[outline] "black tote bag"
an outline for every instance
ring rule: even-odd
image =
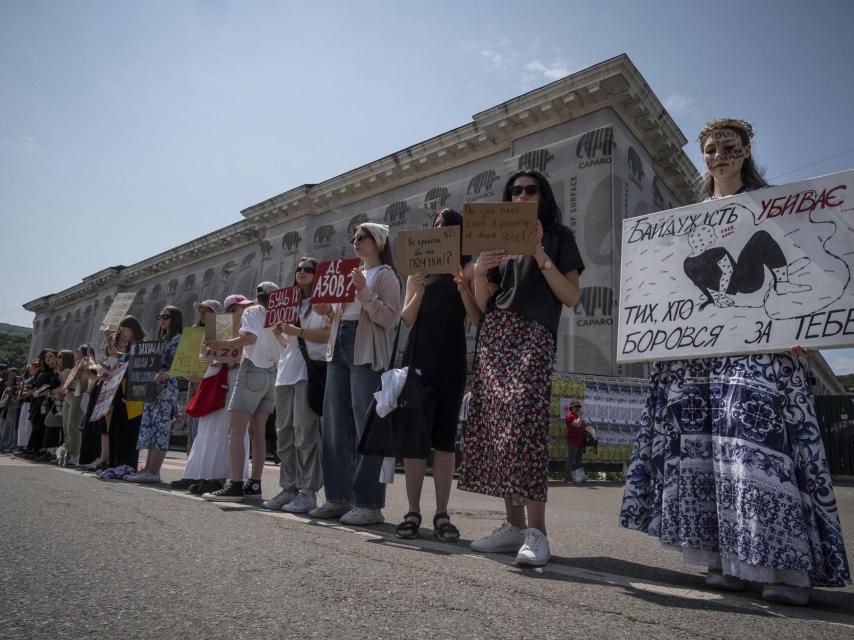
[[[391,413],[381,418],[376,412],[376,398],[372,400],[364,420],[364,427],[358,450],[362,455],[376,455],[385,457],[425,459],[428,455],[431,447],[431,437],[436,401],[435,392],[416,370],[414,343],[411,332],[407,349],[409,368],[406,380],[398,398],[398,405]],[[398,326],[388,370],[393,368],[401,326]]]

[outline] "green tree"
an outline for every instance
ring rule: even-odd
[[[31,338],[28,334],[14,332],[10,333],[0,334],[0,362],[17,368],[21,370],[25,368],[29,352]]]

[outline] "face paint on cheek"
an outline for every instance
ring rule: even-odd
[[[727,160],[735,160],[740,159],[744,157],[744,151],[742,147],[738,147],[733,149],[727,150],[722,154],[722,157]]]

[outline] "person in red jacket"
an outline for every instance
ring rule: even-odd
[[[565,470],[565,483],[573,482],[572,472],[581,466],[581,461],[583,453],[585,426],[582,417],[581,403],[577,400],[573,400],[570,405],[565,417],[566,427],[567,459]]]

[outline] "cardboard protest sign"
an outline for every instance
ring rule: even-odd
[[[449,274],[460,270],[460,226],[447,226],[420,230],[400,231],[397,237],[397,248],[396,265],[402,277],[415,273],[434,274]]]
[[[151,402],[157,398],[157,384],[154,378],[161,368],[162,360],[162,349],[165,343],[164,341],[147,341],[132,342],[129,352],[128,373],[128,383],[125,394],[125,399],[134,401]]]
[[[61,387],[61,392],[66,393],[69,389],[75,378],[83,365],[84,360],[81,360],[73,367],[66,378]]]
[[[311,300],[312,304],[354,302],[356,290],[350,275],[351,271],[361,264],[360,258],[351,259],[335,260],[319,263],[316,268],[315,279]]]
[[[105,331],[107,330],[114,331],[118,329],[119,322],[126,316],[136,296],[136,292],[131,293],[121,293],[117,294],[110,307],[100,326],[100,331]]]
[[[280,322],[287,324],[293,324],[297,322],[299,315],[299,310],[301,299],[301,293],[300,286],[293,286],[279,289],[271,293],[268,298],[267,311],[265,321],[265,328],[269,328]]]
[[[463,208],[464,224],[462,235],[462,250],[464,254],[477,255],[486,250],[503,249],[510,255],[531,255],[535,253],[538,241],[537,224],[537,202],[505,203],[465,203]]]
[[[234,314],[230,313],[215,314],[215,321],[207,324],[205,328],[205,341],[222,341],[231,339],[237,336],[239,325]],[[203,362],[216,362],[222,364],[236,364],[240,362],[242,353],[242,347],[223,347],[215,351],[210,349],[204,349],[199,357]],[[208,318],[213,317],[208,314]]]
[[[113,370],[108,375],[106,379],[103,383],[97,398],[95,407],[89,421],[93,422],[106,416],[112,405],[114,397],[119,385],[123,379],[128,365],[127,363],[121,363]]]
[[[177,377],[202,377],[207,368],[207,363],[200,361],[199,354],[205,335],[205,327],[190,327],[183,330],[178,346],[169,371],[170,375]]]
[[[854,292],[850,278],[854,268],[854,170],[809,180],[765,189],[626,220],[623,227],[620,302],[617,359],[618,363],[784,351],[794,345],[815,348],[854,346]]]

